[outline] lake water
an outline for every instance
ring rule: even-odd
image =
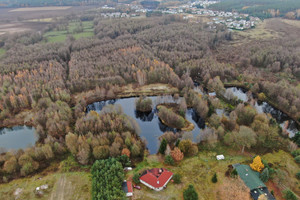
[[[25,148],[30,146],[34,146],[38,138],[35,133],[35,129],[31,127],[25,126],[14,126],[16,127],[8,128],[4,128],[0,129],[0,147],[1,151],[7,151],[11,149],[17,150],[18,149],[25,149]]]
[[[87,106],[87,112],[92,110],[96,111],[100,113],[102,109],[105,105],[112,104],[117,104],[121,105],[125,114],[135,119],[139,125],[141,130],[140,136],[146,139],[147,143],[147,147],[151,155],[157,153],[159,146],[159,138],[164,132],[169,131],[177,132],[178,130],[168,127],[161,123],[157,115],[157,112],[154,108],[151,113],[147,114],[138,112],[136,112],[135,107],[135,100],[138,98],[132,97],[134,98],[129,98],[113,100],[96,102]],[[200,134],[201,130],[205,128],[205,122],[201,118],[197,116],[193,109],[188,109],[186,113],[186,119],[193,123],[195,127],[193,131],[190,132],[193,134],[193,140],[196,141],[199,134]],[[157,98],[160,97],[148,97],[151,98],[155,108]],[[170,97],[168,102],[174,101]]]

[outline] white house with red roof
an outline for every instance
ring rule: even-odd
[[[140,182],[152,189],[157,191],[161,191],[164,187],[165,188],[168,183],[172,178],[173,177],[173,173],[169,171],[164,168],[153,168],[153,169],[145,171],[140,178]]]

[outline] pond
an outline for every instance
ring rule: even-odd
[[[112,104],[117,104],[121,105],[125,114],[135,119],[139,125],[141,130],[140,136],[146,139],[147,143],[147,147],[151,155],[157,153],[159,146],[159,138],[164,132],[169,131],[177,132],[178,130],[168,127],[162,124],[157,115],[156,109],[153,109],[151,113],[147,114],[135,111],[135,103],[136,97],[131,97],[133,98],[128,98],[113,100],[104,101],[96,102],[87,106],[87,112],[92,110],[96,111],[100,113],[102,109],[105,105]],[[193,136],[193,140],[196,141],[197,137],[200,133],[201,129],[205,129],[205,122],[197,115],[193,109],[188,109],[186,113],[186,119],[193,123],[195,127],[192,132]],[[148,97],[151,98],[155,107],[158,97]],[[170,99],[169,98],[169,102],[174,100]]]
[[[4,128],[0,129],[0,151],[4,152],[13,149],[15,150],[20,149],[24,149],[30,146],[34,146],[38,138],[35,133],[35,129],[31,127],[25,126],[15,126],[11,128]]]
[[[293,137],[299,130],[298,126],[297,128],[297,123],[288,116],[279,110],[272,106],[266,102],[264,102],[256,101],[254,106],[256,109],[258,113],[264,113],[271,114],[271,115],[283,129],[287,126],[287,127],[286,131],[289,133],[289,137]],[[235,96],[239,99],[245,102],[249,101],[249,95],[251,100],[253,97],[253,95],[249,94],[246,93],[248,92],[244,89],[235,87],[229,87],[225,89],[228,90],[232,92],[234,96]]]

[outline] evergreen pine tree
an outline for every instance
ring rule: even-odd
[[[161,142],[159,149],[159,153],[164,154],[167,147],[167,142],[164,138]]]
[[[217,174],[215,172],[212,178],[212,182],[215,183],[218,181],[217,176]]]
[[[260,175],[260,179],[264,182],[267,182],[269,178],[269,169],[267,168],[265,168]]]
[[[198,195],[196,191],[195,190],[193,185],[189,185],[187,189],[184,190],[183,194],[184,200],[198,200]]]

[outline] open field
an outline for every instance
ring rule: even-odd
[[[7,33],[11,34],[15,33],[22,32],[30,30],[30,28],[28,27],[23,27],[21,23],[14,23],[10,24],[1,24],[0,29],[0,35],[3,34]]]
[[[38,19],[61,17],[74,13],[79,14],[87,10],[89,10],[96,7],[88,6],[73,6],[75,7],[70,7],[67,9],[44,10],[40,10],[40,8],[36,8],[38,9],[34,11],[23,11],[13,12],[11,11],[16,9],[8,8],[0,8],[0,21],[7,23],[17,22],[21,22],[25,20]],[[58,7],[61,8],[66,8],[64,7]],[[48,8],[50,7],[46,7],[44,8]],[[27,8],[23,8],[21,9],[25,9]]]
[[[53,20],[53,18],[43,18],[41,19],[36,19],[26,20],[29,22],[52,22]]]
[[[267,24],[271,21],[268,19],[262,22],[253,29],[246,30],[242,31],[237,31],[239,30],[233,31],[237,33],[237,38],[239,42],[239,43],[244,40],[249,42],[249,41],[253,40],[268,39],[273,39],[278,37],[279,36],[278,33],[271,29],[267,27]]]
[[[66,10],[72,8],[69,6],[50,6],[48,7],[36,7],[20,8],[15,9],[8,11],[11,12],[28,12],[43,11],[53,11],[62,10]]]
[[[293,20],[285,19],[281,19],[281,21],[287,24],[300,28],[300,21],[298,20]]]
[[[34,200],[34,199],[47,200],[71,200],[75,199],[80,200],[86,200],[91,199],[91,180],[90,173],[82,172],[71,172],[69,173],[56,173],[44,176],[38,175],[28,178],[24,178],[16,180],[6,184],[2,184],[0,187],[0,193],[1,199],[10,200],[17,199],[16,197],[18,196],[18,199],[29,199]],[[34,192],[36,187],[38,187],[47,183],[49,187],[44,193],[41,197],[37,196]],[[18,195],[14,195],[17,188],[22,189],[22,192]]]
[[[82,22],[83,28],[83,32],[78,33],[74,32],[75,30],[79,25],[79,23],[77,22],[73,22],[69,24],[68,29],[69,30],[59,31],[51,31],[44,34],[44,38],[45,36],[47,38],[47,42],[64,42],[67,37],[67,35],[71,35],[76,39],[78,39],[84,37],[91,37],[94,35],[93,28],[93,22],[91,21],[85,21],[87,22]]]

